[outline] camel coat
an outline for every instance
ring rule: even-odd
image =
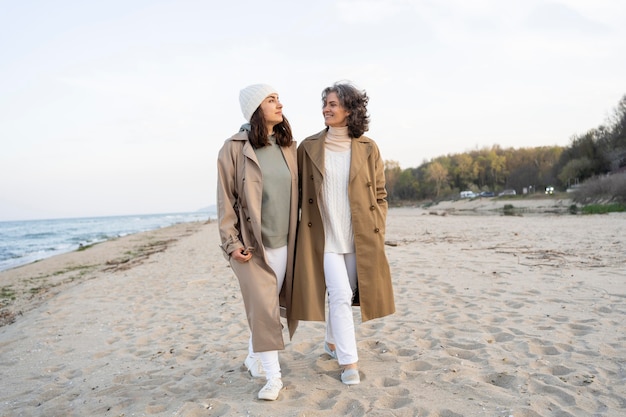
[[[373,140],[363,136],[351,141],[351,157],[348,194],[350,204],[357,264],[358,288],[362,322],[395,313],[395,307],[390,270],[384,247],[385,238],[386,218],[388,208],[384,174],[384,165],[377,146]],[[301,320],[318,321],[325,321],[325,302],[326,292],[323,264],[325,237],[320,210],[320,202],[324,172],[324,142],[326,135],[326,129],[306,139],[298,146],[298,161],[301,215],[297,238],[292,307],[293,318]]]
[[[284,349],[284,343],[280,316],[286,317],[291,338],[297,327],[298,321],[291,319],[291,299],[295,242],[298,212],[296,142],[281,149],[291,175],[291,194],[290,217],[288,235],[288,253],[286,277],[279,297],[277,297],[277,280],[274,272],[268,264],[261,234],[261,211],[263,186],[261,170],[254,150],[248,141],[247,132],[243,131],[236,134],[225,142],[218,155],[217,209],[221,247],[227,260],[239,281],[247,318],[252,335],[253,351],[258,352]],[[243,247],[254,247],[253,256],[249,262],[241,263],[232,259],[230,253]]]

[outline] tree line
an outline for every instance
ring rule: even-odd
[[[573,137],[569,146],[550,146],[526,148],[505,148],[495,145],[478,150],[437,157],[423,163],[419,167],[402,169],[397,161],[385,161],[385,170],[389,202],[413,200],[436,200],[458,197],[460,191],[467,190],[476,192],[489,191],[497,193],[505,189],[514,189],[518,194],[539,192],[543,193],[546,187],[551,186],[558,190],[563,190],[582,183],[588,179],[608,174],[626,171],[626,95],[624,95],[605,124]]]

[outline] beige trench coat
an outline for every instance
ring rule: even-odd
[[[351,157],[348,194],[351,209],[357,264],[358,284],[362,322],[395,313],[395,305],[390,270],[384,247],[386,222],[386,217],[388,208],[384,174],[384,165],[377,146],[373,140],[363,136],[351,141]],[[326,290],[323,265],[323,257],[325,237],[320,210],[324,170],[324,141],[327,130],[323,131],[304,140],[298,147],[298,166],[300,183],[301,215],[296,246],[296,257],[292,305],[292,315],[299,320],[325,321],[325,302]]]
[[[277,289],[276,275],[268,264],[262,240],[261,230],[262,174],[254,149],[248,141],[247,132],[242,131],[232,137],[225,142],[218,155],[217,209],[221,246],[225,256],[238,279],[252,336],[253,350],[257,352],[285,349],[280,316],[286,317],[291,338],[297,327],[298,321],[291,319],[291,298],[293,274],[294,253],[298,211],[296,143],[281,148],[291,175],[291,184],[292,188],[288,237],[288,254],[286,275],[279,299],[276,297]],[[254,247],[253,256],[249,262],[243,264],[230,258],[230,252],[245,247]]]

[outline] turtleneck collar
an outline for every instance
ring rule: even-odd
[[[346,126],[344,127],[329,127],[326,137],[325,142],[325,148],[330,151],[337,152],[342,152],[350,150],[351,144],[351,139],[348,132],[348,127]]]

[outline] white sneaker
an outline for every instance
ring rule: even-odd
[[[258,394],[258,398],[264,400],[273,401],[278,398],[279,394],[283,387],[282,379],[275,377],[268,380],[265,386],[260,390]]]
[[[259,378],[265,377],[266,375],[261,362],[258,358],[248,355],[244,362],[244,364],[252,376],[252,377]]]
[[[333,359],[337,360],[337,355],[336,350],[331,350],[330,347],[327,342],[324,342],[324,351]]]
[[[360,383],[360,377],[358,369],[345,369],[341,374],[341,380],[344,384],[349,385],[355,385]]]

